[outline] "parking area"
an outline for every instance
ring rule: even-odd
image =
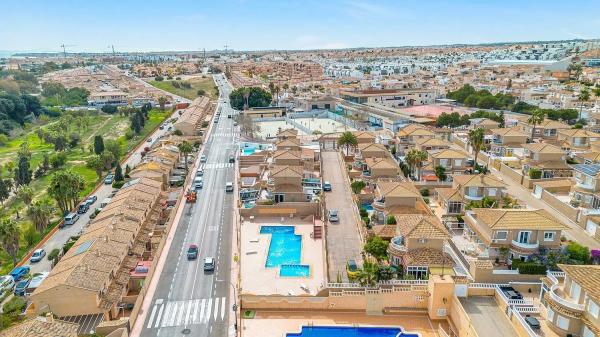
[[[361,253],[362,245],[356,222],[355,211],[353,206],[353,202],[349,185],[342,170],[344,166],[338,153],[334,151],[323,151],[322,154],[324,181],[330,182],[332,186],[332,191],[325,193],[326,208],[330,209],[334,209],[338,210],[339,221],[331,223],[327,222],[326,238],[327,246],[328,270],[329,282],[336,282],[338,275],[345,281],[347,281],[346,264],[349,259],[354,259],[361,266]]]

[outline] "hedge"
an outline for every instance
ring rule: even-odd
[[[520,274],[538,275],[542,275],[546,274],[547,268],[545,265],[541,265],[537,263],[531,262],[524,262],[518,259],[513,259],[512,262],[512,268],[514,269],[518,269]]]

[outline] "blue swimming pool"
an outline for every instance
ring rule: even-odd
[[[281,265],[280,270],[280,276],[285,277],[308,277],[310,274],[310,266],[306,265]]]
[[[362,205],[361,206],[361,207],[368,211],[373,211],[373,206],[370,204],[364,204]]]
[[[346,327],[322,326],[313,327],[303,326],[300,333],[288,333],[285,337],[395,337],[399,336],[406,337],[418,337],[414,334],[407,334],[401,333],[401,328],[373,327]]]
[[[308,272],[309,266],[301,265],[301,255],[302,237],[295,234],[295,228],[292,226],[262,226],[260,230],[260,234],[271,234],[271,238],[267,258],[265,265],[268,268],[280,267],[280,276],[308,276]]]
[[[243,151],[243,155],[251,155],[255,153],[257,151],[253,148],[244,148]]]

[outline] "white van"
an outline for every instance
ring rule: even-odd
[[[111,198],[106,198],[101,202],[100,207],[100,208],[104,208],[109,202],[110,204]]]
[[[196,177],[194,180],[194,188],[197,189],[202,189],[203,185],[203,178],[201,177]]]
[[[226,185],[226,192],[233,192],[234,190],[233,183],[231,182],[227,182]]]

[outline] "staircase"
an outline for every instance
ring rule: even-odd
[[[317,219],[313,220],[313,239],[322,239],[323,235],[323,222],[320,220],[315,220]]]

